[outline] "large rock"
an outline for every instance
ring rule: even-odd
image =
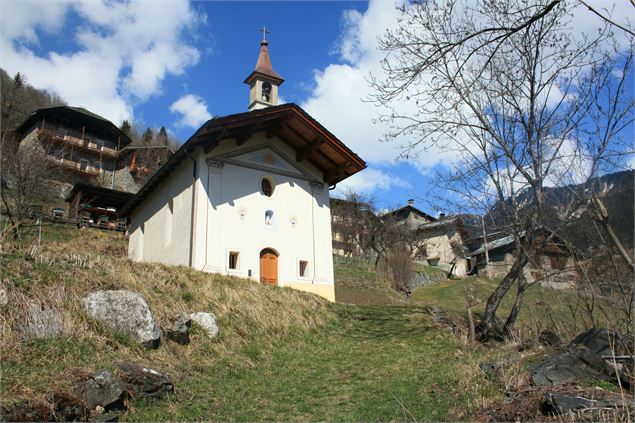
[[[62,313],[54,309],[43,308],[34,303],[30,303],[27,308],[21,320],[18,324],[18,330],[22,337],[26,339],[49,339],[61,335],[63,331],[63,317]]]
[[[173,322],[170,327],[165,330],[165,334],[168,339],[179,344],[184,345],[189,344],[189,335],[192,319],[188,316],[181,316],[180,318]]]
[[[160,340],[160,333],[159,328],[147,304],[141,295],[127,290],[112,290],[110,291],[98,291],[90,293],[84,297],[83,301],[86,310],[91,317],[101,321],[113,329],[132,336],[143,345],[150,348],[158,347]]]
[[[615,378],[611,368],[599,355],[582,345],[571,345],[564,350],[550,356],[544,360],[533,365],[530,368],[532,379],[535,385],[542,386],[551,386],[565,384],[570,382],[600,380],[609,380],[613,381]]]
[[[623,355],[628,353],[629,344],[632,345],[632,341],[621,337],[617,332],[603,328],[593,328],[580,334],[569,343],[572,345],[583,345],[592,351],[602,356]]]
[[[204,312],[198,312],[190,314],[191,320],[201,327],[206,333],[210,338],[214,338],[218,335],[219,331],[218,325],[215,317],[212,313]]]
[[[125,401],[127,393],[126,386],[108,370],[102,370],[83,380],[77,381],[74,386],[74,391],[86,404],[88,408],[92,410],[99,406],[104,408],[107,411],[125,409]]]
[[[118,373],[120,378],[126,385],[129,390],[135,398],[162,398],[169,394],[172,394],[174,390],[173,382],[170,376],[138,364],[126,362],[123,362],[118,365]]]
[[[630,382],[627,366],[618,366],[617,371],[613,364],[612,358],[614,354],[619,356],[627,352],[626,346],[628,341],[620,337],[617,333],[601,328],[593,328],[577,336],[562,350],[555,353],[530,367],[534,384],[541,386],[551,386],[574,382],[580,382],[594,380],[604,380],[616,383],[619,377],[623,386],[629,386]]]
[[[86,421],[88,414],[88,410],[83,401],[73,394],[69,392],[60,390],[56,390],[51,394],[47,395],[47,401],[39,399],[22,399],[12,404],[0,407],[0,421],[15,422],[56,421],[60,422],[73,421]]]
[[[565,393],[551,392],[545,393],[545,399],[541,406],[544,415],[559,415],[582,412],[593,410],[617,409],[622,410],[630,409],[631,410],[635,409],[635,401],[626,397],[622,398],[616,396],[612,398],[596,399],[588,398],[578,395],[573,395]]]

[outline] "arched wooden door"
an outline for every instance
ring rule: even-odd
[[[274,250],[270,249],[263,249],[260,253],[260,284],[268,284],[276,286],[278,283],[278,255]]]

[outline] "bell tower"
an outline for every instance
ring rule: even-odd
[[[272,67],[268,50],[268,42],[266,39],[267,29],[264,27],[260,30],[263,34],[260,50],[255,70],[248,76],[244,82],[250,86],[250,96],[248,109],[251,111],[264,108],[278,104],[278,87],[285,81]]]

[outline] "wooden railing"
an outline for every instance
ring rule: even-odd
[[[101,169],[87,164],[82,162],[76,162],[76,161],[63,158],[50,157],[50,160],[55,164],[61,167],[83,173],[91,175],[98,175],[101,173]]]
[[[94,139],[77,137],[69,134],[64,131],[59,131],[48,129],[44,129],[40,131],[44,135],[49,136],[57,141],[61,141],[69,145],[84,149],[95,154],[99,154],[113,158],[118,157],[118,150],[98,144]]]

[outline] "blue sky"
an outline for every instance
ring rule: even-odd
[[[398,145],[379,142],[384,130],[371,122],[378,112],[373,106],[360,100],[370,92],[365,80],[369,72],[378,72],[381,55],[376,48],[376,37],[387,28],[394,27],[398,15],[393,1],[381,0],[371,2],[325,1],[239,2],[171,0],[123,3],[98,0],[75,2],[3,0],[0,4],[0,65],[11,74],[22,72],[33,86],[57,92],[72,105],[85,107],[118,123],[126,117],[143,128],[164,126],[180,140],[186,140],[208,117],[247,111],[248,87],[242,82],[255,66],[261,37],[259,27],[267,26],[273,67],[286,79],[279,91],[284,101],[298,103],[368,162],[370,168],[343,184],[375,196],[380,207],[398,206],[415,197],[421,209],[434,213],[434,204],[427,203],[430,173],[449,161],[447,156],[430,152],[413,161],[396,161]]]

